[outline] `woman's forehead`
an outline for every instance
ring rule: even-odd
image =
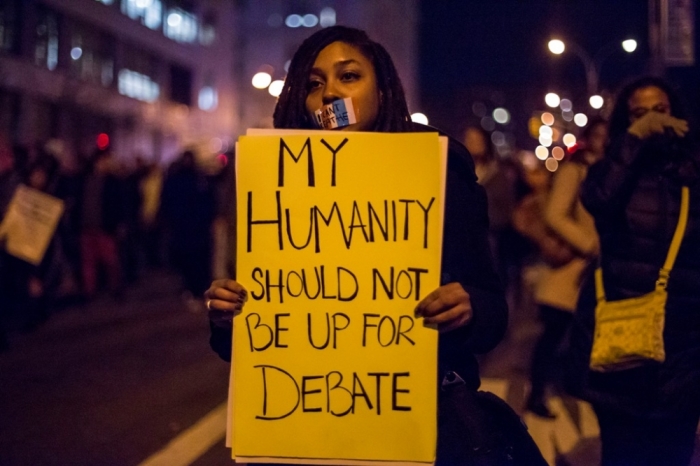
[[[630,107],[644,107],[653,106],[659,103],[669,103],[669,96],[661,89],[655,86],[647,86],[638,89],[633,92],[628,102]]]
[[[354,61],[364,65],[368,65],[371,66],[371,62],[358,47],[341,41],[337,41],[328,45],[321,50],[314,61],[314,67],[333,66],[338,63]]]

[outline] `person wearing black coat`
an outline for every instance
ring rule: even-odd
[[[415,315],[427,323],[436,324],[439,331],[437,382],[460,385],[467,400],[475,400],[480,381],[475,354],[487,352],[496,346],[505,333],[508,313],[504,292],[492,261],[488,240],[488,220],[485,191],[476,181],[473,160],[464,146],[450,138],[448,152],[441,277],[441,285],[418,304]],[[401,133],[437,130],[411,122],[401,84],[391,59],[383,47],[369,39],[363,31],[340,26],[321,29],[308,38],[295,53],[274,114],[274,128],[299,129],[316,129],[312,116],[315,110],[337,99],[351,98],[359,116],[358,121],[339,130]],[[468,411],[470,407],[481,409],[478,401],[470,406],[456,402],[452,410],[440,400],[445,391],[441,391],[439,402],[437,464],[455,464],[455,458],[490,453],[500,446],[499,455],[522,439],[535,450],[528,450],[530,461],[501,463],[501,457],[485,464],[545,464],[515,413],[503,401],[501,411],[514,418],[512,424],[519,434],[497,437],[503,432],[491,432],[490,420]],[[231,360],[232,320],[241,310],[247,298],[245,286],[234,279],[220,279],[214,281],[205,294],[211,327],[210,345],[224,360]],[[477,444],[482,450],[467,448],[477,442],[469,433],[481,439],[494,440],[498,445]],[[470,421],[475,428],[464,427]],[[495,409],[488,413],[496,417]]]
[[[603,160],[592,166],[582,188],[582,202],[593,216],[601,240],[601,261],[606,299],[612,301],[640,296],[653,290],[678,221],[682,186],[690,188],[689,219],[676,261],[670,275],[664,333],[666,360],[662,363],[646,363],[640,367],[604,373],[589,371],[588,367],[594,323],[594,311],[596,303],[594,280],[590,277],[581,293],[571,340],[572,359],[570,385],[571,391],[592,403],[600,424],[603,465],[687,465],[692,455],[696,429],[700,418],[700,262],[700,167],[697,148],[672,87],[657,78],[642,78],[630,84],[620,94],[610,120],[610,142]]]

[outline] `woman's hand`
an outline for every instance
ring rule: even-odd
[[[634,121],[628,129],[629,133],[641,139],[645,139],[655,134],[663,134],[667,128],[671,129],[678,137],[684,137],[688,130],[688,125],[687,121],[673,117],[667,114],[654,111],[649,111],[641,117]]]
[[[219,279],[213,281],[209,289],[205,291],[204,296],[206,301],[206,305],[210,313],[229,313],[230,318],[240,313],[248,295],[244,287],[234,280],[230,279]]]
[[[424,323],[433,324],[438,324],[438,328],[441,333],[447,332],[463,326],[470,322],[473,312],[469,295],[459,283],[453,282],[438,288],[432,292],[418,304],[415,311],[416,317],[424,317]]]

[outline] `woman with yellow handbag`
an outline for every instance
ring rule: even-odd
[[[569,388],[577,395],[591,402],[599,420],[602,445],[602,465],[687,465],[691,459],[700,413],[700,188],[700,153],[673,89],[661,79],[646,77],[627,85],[620,93],[610,119],[610,142],[603,160],[591,167],[582,188],[581,200],[593,217],[600,237],[601,251],[598,270],[590,277],[582,291],[570,340],[571,370]]]

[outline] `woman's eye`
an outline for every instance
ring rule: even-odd
[[[359,74],[354,72],[344,72],[341,76],[341,80],[346,81],[353,81],[358,79],[359,78]]]
[[[637,109],[632,111],[632,117],[636,119],[638,119],[644,116],[649,111],[646,109]]]
[[[312,80],[307,84],[309,90],[313,90],[317,89],[321,87],[323,83],[321,81],[317,80]]]

